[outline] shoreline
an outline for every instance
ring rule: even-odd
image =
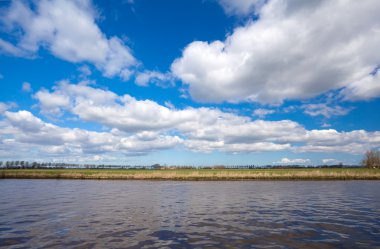
[[[233,169],[182,169],[164,170],[114,169],[110,170],[106,169],[0,169],[0,179],[68,179],[111,180],[139,180],[200,181],[229,181],[252,180],[380,180],[380,169],[354,168],[303,168],[301,169],[245,169],[241,170]]]

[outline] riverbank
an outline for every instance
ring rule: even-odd
[[[114,169],[110,170],[106,169],[0,169],[0,178],[4,179],[8,178],[31,179],[109,179],[132,180],[380,180],[380,169],[354,168],[336,168],[332,169],[326,168],[307,169],[304,168],[300,169],[248,169],[244,170],[228,169],[186,169],[164,170],[144,170]]]

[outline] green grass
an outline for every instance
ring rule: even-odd
[[[0,178],[51,179],[106,179],[151,180],[380,180],[380,169],[354,168],[316,168],[318,169],[309,168],[307,169],[218,169],[183,169],[167,170],[111,169],[0,169]]]

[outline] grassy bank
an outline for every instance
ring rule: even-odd
[[[244,170],[216,169],[201,169],[197,170],[191,169],[163,170],[129,170],[115,169],[111,170],[103,169],[0,169],[0,178],[41,179],[114,179],[137,180],[380,180],[380,169],[352,168],[353,169],[342,168],[335,168],[335,169],[321,168],[317,169],[248,169]]]

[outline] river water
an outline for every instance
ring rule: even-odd
[[[263,181],[179,182],[161,181],[32,180],[10,180],[0,180],[0,247],[13,248],[380,248],[380,181]]]

